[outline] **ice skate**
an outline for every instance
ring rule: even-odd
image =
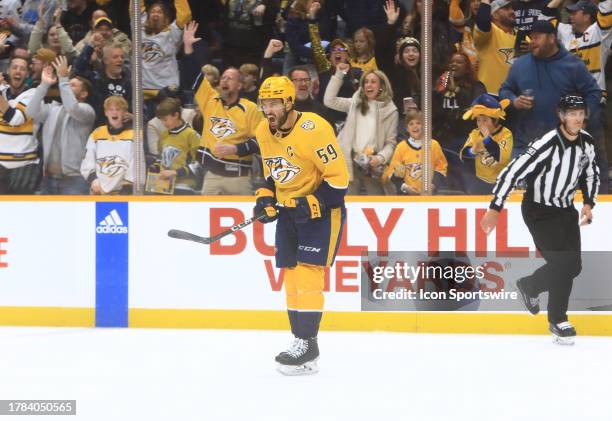
[[[314,374],[318,371],[317,361],[319,356],[319,351],[317,342],[317,338],[302,339],[296,338],[292,343],[287,351],[281,352],[275,359],[279,364],[277,369],[281,374],[291,376]]]
[[[558,323],[549,323],[549,329],[553,336],[553,343],[561,345],[573,345],[575,340],[576,332],[573,326],[569,321]]]
[[[524,278],[520,278],[516,283],[517,290],[519,293],[522,302],[527,311],[534,315],[538,314],[540,310],[539,303],[539,297],[532,297],[527,294],[524,287]]]

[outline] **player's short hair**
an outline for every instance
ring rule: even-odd
[[[162,100],[158,106],[156,110],[156,117],[160,119],[167,116],[171,116],[177,114],[181,115],[181,100],[174,98],[167,98]]]
[[[127,111],[129,107],[127,102],[123,97],[119,96],[111,96],[107,98],[106,98],[104,102],[104,111],[107,111],[110,107],[114,106],[119,108],[125,111]]]
[[[406,113],[405,120],[405,124],[407,125],[412,121],[414,120],[423,121],[423,113],[419,110],[411,110]]]

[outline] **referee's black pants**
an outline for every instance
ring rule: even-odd
[[[580,274],[582,268],[581,263],[581,246],[578,211],[573,207],[563,208],[547,206],[532,202],[524,201],[521,206],[523,218],[533,238],[535,245],[542,255],[546,263],[535,271],[531,276],[524,278],[525,289],[528,294],[534,297],[543,292],[548,291],[548,320],[552,323],[559,323],[567,320],[567,309],[574,278]]]

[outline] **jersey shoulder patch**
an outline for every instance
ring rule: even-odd
[[[301,123],[300,127],[304,130],[305,130],[309,131],[315,129],[316,125],[315,126],[315,122],[310,119],[308,119]]]

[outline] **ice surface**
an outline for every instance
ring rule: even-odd
[[[443,420],[447,421],[500,420],[612,420],[610,385],[612,381],[612,337],[578,337],[574,347],[553,345],[549,336],[455,335],[321,332],[319,339],[321,354],[319,374],[301,377],[285,377],[276,372],[273,357],[290,343],[289,332],[199,330],[0,328],[0,399],[77,399],[77,416],[66,419],[117,421],[255,420],[280,421]],[[31,418],[2,416],[1,420]]]

